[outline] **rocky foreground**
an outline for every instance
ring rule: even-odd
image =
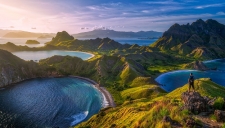
[[[186,127],[191,128],[195,127],[206,128],[218,127],[219,128],[225,126],[224,116],[225,110],[225,103],[224,99],[225,95],[225,88],[215,83],[209,79],[202,79],[195,80],[196,92],[187,92],[188,88],[188,84],[169,93],[155,98],[144,98],[134,99],[128,98],[122,105],[115,108],[106,108],[102,110],[96,115],[91,118],[87,121],[75,126],[79,128],[84,127],[96,128],[95,127],[103,128],[108,127],[117,128],[137,128],[144,127],[142,128],[161,127],[170,127],[181,128]],[[157,92],[154,92],[150,95],[153,95]]]
[[[184,106],[181,108],[187,110],[194,114],[193,116],[186,120],[186,125],[189,127],[221,127],[221,123],[224,122],[225,122],[225,103],[224,98],[210,98],[206,96],[201,96],[201,94],[197,92],[184,92],[183,94],[182,92],[181,98],[184,103]],[[202,119],[202,125],[199,125],[193,118],[193,117],[197,117],[200,119]],[[206,118],[210,118],[210,114],[212,118],[213,116],[218,123],[216,123]]]

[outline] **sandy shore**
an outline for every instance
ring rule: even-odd
[[[104,99],[103,104],[103,106],[104,108],[109,107],[115,107],[116,106],[114,101],[111,95],[104,87],[100,87],[98,83],[88,78],[81,77],[77,76],[69,76],[71,77],[80,79],[85,80],[93,84],[102,94]]]

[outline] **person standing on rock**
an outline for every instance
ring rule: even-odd
[[[191,87],[195,93],[194,82],[194,77],[192,73],[190,73],[190,76],[188,80],[189,86],[189,90],[188,90],[190,93]]]

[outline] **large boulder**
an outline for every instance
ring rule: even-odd
[[[225,122],[225,111],[217,110],[215,110],[214,113],[215,117],[216,115],[216,120],[219,122]]]
[[[206,99],[203,97],[197,92],[186,92],[182,93],[182,94],[181,98],[184,103],[184,109],[186,109],[192,112],[192,113],[199,114],[201,112],[207,112],[208,110],[208,105]]]

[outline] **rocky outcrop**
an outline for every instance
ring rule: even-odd
[[[217,110],[215,110],[214,113],[215,117],[216,115],[216,120],[219,122],[225,122],[225,111]]]
[[[61,31],[63,32],[58,32],[55,37],[54,36],[50,42],[48,42],[48,44],[55,45],[58,43],[62,42],[63,41],[73,40],[74,38],[74,37],[70,35],[65,31]]]
[[[206,100],[197,92],[184,92],[183,94],[182,92],[181,98],[184,103],[184,109],[186,109],[192,112],[192,113],[199,114],[200,112],[204,112],[208,111],[208,105]]]
[[[13,83],[19,82],[23,80],[32,78],[40,76],[45,76],[45,71],[38,66],[38,64],[32,61],[30,61],[28,62],[21,59],[9,52],[4,50],[0,50],[0,87],[3,87]]]
[[[199,60],[195,61],[186,65],[185,64],[185,68],[194,69],[194,70],[198,70],[202,71],[209,70],[209,68],[207,68],[207,66],[201,61],[197,61]]]
[[[155,47],[160,49],[163,50],[173,51],[182,55],[189,56],[197,58],[206,58],[204,59],[220,58],[225,57],[225,53],[223,49],[225,48],[225,25],[221,24],[214,20],[210,19],[206,21],[200,19],[191,24],[183,25],[175,24],[168,29],[168,30],[164,32],[163,36],[157,40],[154,44],[151,45],[151,47]]]
[[[198,125],[195,120],[191,117],[186,117],[188,118],[184,118],[183,121],[185,122],[185,126],[189,128],[197,127]]]

